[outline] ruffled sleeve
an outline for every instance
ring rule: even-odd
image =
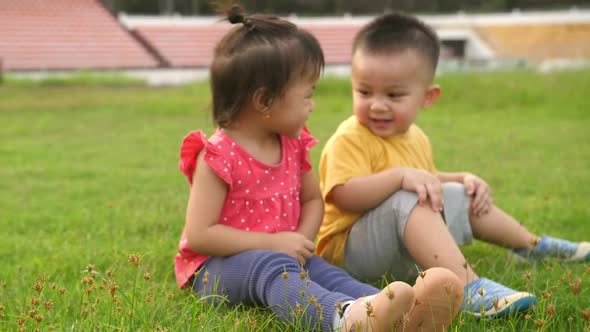
[[[309,154],[312,147],[316,145],[319,141],[313,137],[309,130],[305,127],[302,131],[299,138],[300,145],[302,153],[301,158],[301,173],[306,173],[312,169],[312,165]]]
[[[193,183],[193,176],[196,168],[198,154],[204,149],[205,151],[204,160],[221,179],[228,184],[231,185],[230,166],[223,156],[209,143],[204,133],[200,131],[192,131],[184,139],[180,148],[180,156],[179,169],[187,178],[191,186]]]
[[[207,142],[206,137],[202,131],[198,131],[191,132],[184,138],[180,148],[180,157],[179,168],[182,173],[186,176],[190,184],[192,185],[193,176],[196,168],[197,157],[201,150],[206,146]]]

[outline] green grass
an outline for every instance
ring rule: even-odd
[[[0,307],[0,330],[110,330],[224,330],[228,331],[301,330],[277,321],[270,310],[210,305],[175,287],[173,260],[183,223],[188,191],[187,182],[177,169],[179,143],[186,133],[196,129],[213,130],[208,110],[209,96],[207,84],[165,89],[101,82],[74,84],[20,84],[8,80],[0,89]],[[590,112],[590,71],[556,73],[548,75],[524,72],[447,75],[438,80],[444,90],[439,103],[419,116],[418,123],[430,136],[438,169],[453,171],[469,170],[487,179],[494,191],[494,201],[535,233],[554,235],[574,240],[590,240]],[[506,250],[479,242],[463,249],[480,274],[519,289],[527,288],[539,295],[540,303],[530,315],[489,322],[460,315],[449,330],[466,331],[580,331],[590,329],[580,310],[590,308],[589,265],[553,262],[537,265],[516,265],[506,259]],[[316,108],[309,123],[310,129],[323,143],[351,110],[350,87],[346,80],[322,79],[316,92]],[[569,284],[580,278],[580,291],[575,295]],[[317,163],[322,145],[313,150],[313,160]],[[128,260],[142,257],[136,266]],[[554,305],[555,314],[546,311]]]

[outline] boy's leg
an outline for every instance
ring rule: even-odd
[[[540,238],[530,232],[512,217],[497,207],[493,205],[489,212],[478,217],[474,215],[469,211],[469,218],[471,227],[475,238],[511,249],[522,258],[527,259],[532,261],[539,260],[549,257],[571,261],[585,261],[590,260],[590,242],[573,242],[557,238],[546,236]],[[451,184],[445,184],[445,197],[459,197],[464,194],[465,190],[463,185],[456,183]],[[458,217],[452,216],[451,219]]]
[[[492,206],[489,212],[478,217],[470,213],[471,225],[475,238],[501,246],[508,248],[515,249],[525,248],[530,250],[538,241],[538,237],[531,233],[513,218],[495,206]]]
[[[444,183],[443,188],[444,218],[438,213],[433,212],[428,206],[417,206],[408,220],[404,235],[404,242],[410,253],[417,263],[426,268],[434,266],[443,266],[455,272],[466,284],[478,278],[470,267],[465,260],[457,245],[471,243],[472,237],[510,248],[532,248],[537,238],[511,217],[496,207],[492,208],[490,212],[480,217],[473,216],[470,212],[470,198],[466,195],[464,186],[459,183]],[[420,239],[438,239],[435,241],[424,241]]]
[[[375,280],[384,275],[392,274],[397,278],[407,278],[406,269],[412,262],[422,268],[442,267],[449,269],[458,277],[465,292],[462,304],[462,309],[480,316],[483,309],[483,317],[498,317],[514,311],[522,311],[528,309],[536,300],[534,295],[524,292],[519,292],[484,278],[480,279],[466,261],[457,245],[470,243],[472,239],[472,232],[469,220],[469,198],[463,193],[453,198],[453,190],[446,190],[449,186],[445,184],[443,197],[445,220],[440,213],[434,213],[430,207],[417,205],[418,200],[415,193],[404,191],[397,192],[377,207],[368,212],[354,224],[349,234],[345,249],[345,269],[355,276],[359,276],[364,279]],[[502,306],[494,306],[498,301],[502,301]]]
[[[488,213],[478,216],[472,215],[468,204],[466,212],[461,208],[451,208],[449,213],[445,212],[445,220],[450,221],[456,219],[460,219],[467,211],[474,238],[505,247],[514,249],[523,248],[532,248],[538,240],[536,236],[532,234],[518,222],[510,216],[498,208],[493,205]],[[465,193],[465,187],[459,183],[447,183],[443,185],[444,191],[444,198],[449,201],[445,203],[445,209],[450,205],[456,205],[460,201],[465,201],[469,202],[470,198]]]
[[[478,278],[478,277],[466,260],[450,232],[440,213],[436,213],[427,205],[422,206],[417,205],[412,212],[405,227],[405,231],[403,237],[403,241],[409,253],[419,266],[425,269],[436,267],[443,267],[449,269],[458,276],[465,285]]]
[[[443,185],[444,220],[439,213],[433,212],[429,206],[416,206],[407,221],[404,234],[404,242],[410,253],[417,263],[423,267],[441,266],[449,269],[462,279],[465,294],[461,306],[462,310],[479,317],[500,317],[513,312],[528,310],[530,306],[536,303],[536,297],[532,294],[525,292],[519,292],[485,278],[479,278],[468,264],[459,249],[458,245],[469,243],[472,237],[472,229],[469,218],[469,207],[470,199],[466,195],[462,185],[452,183]]]
[[[445,184],[443,197],[445,221],[439,213],[434,213],[429,206],[416,206],[409,218],[404,232],[404,242],[413,258],[423,267],[440,266],[450,269],[461,278],[465,293],[462,304],[462,309],[474,315],[482,317],[500,317],[513,312],[526,310],[537,301],[535,296],[525,292],[519,292],[485,278],[479,278],[465,260],[457,245],[470,242],[471,232],[468,213],[469,199],[464,194],[455,190],[458,186]]]
[[[418,202],[418,196],[414,193],[402,190],[395,193],[375,208],[367,212],[357,220],[350,230],[345,246],[344,261],[344,268],[354,277],[359,279],[374,282],[384,277],[405,281],[414,280],[418,274],[418,268],[403,243],[403,229],[410,214]]]
[[[498,209],[473,221],[472,229],[469,212],[470,198],[465,194],[464,185],[457,183],[447,183],[443,185],[444,217],[425,206],[417,206],[417,194],[404,191],[397,192],[377,207],[363,215],[352,227],[345,249],[345,269],[358,279],[375,280],[385,274],[392,274],[399,279],[406,280],[408,276],[406,271],[412,268],[412,263],[424,268],[440,266],[450,269],[466,284],[478,278],[466,261],[458,246],[470,243],[474,232],[478,238],[482,237],[517,246],[528,245],[535,237],[513,219]],[[495,223],[490,219],[498,217],[499,223]]]

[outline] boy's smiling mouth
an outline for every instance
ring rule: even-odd
[[[386,126],[394,122],[393,121],[392,119],[381,119],[369,118],[370,122],[376,126],[380,127],[382,126]]]

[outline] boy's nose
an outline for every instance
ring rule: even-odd
[[[388,109],[387,106],[386,102],[384,101],[380,98],[376,98],[371,102],[370,109],[374,111],[385,111]]]

